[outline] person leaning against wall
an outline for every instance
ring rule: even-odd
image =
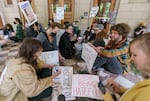
[[[136,66],[137,70],[141,71],[142,77],[146,79],[141,81],[140,81],[131,88],[129,89],[128,90],[122,87],[111,79],[111,80],[108,81],[108,85],[112,87],[113,91],[121,95],[121,99],[120,97],[119,101],[150,101],[149,91],[150,91],[150,59],[149,60],[150,54],[150,32],[148,33],[146,33],[136,38],[130,43],[129,52],[131,60]],[[115,101],[112,98],[112,97],[107,91],[104,96],[104,101]]]
[[[129,42],[127,40],[127,36],[130,31],[130,28],[128,24],[124,23],[119,23],[121,24],[117,24],[111,27],[110,32],[110,41],[108,43],[105,47],[96,47],[90,44],[98,53],[98,57],[96,59],[92,69],[93,72],[97,71],[101,68],[103,68],[112,73],[117,74],[121,74],[125,71],[127,70],[127,62],[129,58],[128,57],[128,50]]]
[[[39,69],[38,58],[40,55],[43,49],[42,50],[42,46],[41,42],[35,39],[26,38],[21,45],[19,49],[17,57],[12,59],[8,61],[0,79],[0,100],[3,101],[29,101],[27,97],[31,97],[36,96],[49,87],[52,86],[53,80],[54,78],[60,74],[60,71],[59,71],[55,73],[51,76],[44,78],[41,79],[37,76],[38,74]]]

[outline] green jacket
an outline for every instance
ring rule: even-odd
[[[16,36],[19,40],[23,40],[24,36],[24,32],[22,26],[22,24],[18,24],[16,27]]]

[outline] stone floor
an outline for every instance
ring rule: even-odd
[[[9,42],[11,43],[6,44],[8,45],[3,46],[1,50],[0,51],[0,75],[2,71],[5,66],[5,62],[6,63],[8,59],[15,57],[17,55],[17,51],[19,46],[19,43]]]

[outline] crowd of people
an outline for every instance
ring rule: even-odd
[[[65,65],[62,63],[67,59],[72,59],[76,56],[76,51],[75,44],[79,41],[78,37],[82,37],[82,42],[80,39],[80,44],[84,43],[88,43],[98,54],[93,66],[92,71],[93,74],[97,74],[100,70],[102,68],[109,72],[114,74],[121,75],[129,71],[129,63],[131,62],[135,63],[136,67],[144,74],[149,76],[150,66],[149,56],[150,48],[150,33],[143,33],[135,38],[130,43],[128,40],[128,35],[130,31],[130,26],[126,23],[119,23],[111,26],[110,30],[110,34],[107,34],[104,29],[104,25],[99,23],[95,22],[89,27],[87,29],[84,34],[80,35],[80,30],[70,22],[64,22],[64,30],[62,25],[58,23],[53,21],[53,19],[49,20],[47,29],[45,30],[39,22],[36,22],[30,26],[24,28],[19,18],[14,18],[14,24],[16,24],[16,30],[14,30],[11,24],[6,24],[3,30],[4,35],[7,35],[9,39],[15,42],[21,42],[18,52],[17,56],[7,62],[0,79],[0,100],[5,101],[37,101],[41,100],[45,98],[49,98],[52,94],[53,89],[52,87],[53,83],[53,79],[58,76],[61,72],[59,71],[52,74],[52,70],[55,65],[47,64],[38,58],[42,52],[58,50],[59,52],[59,60],[61,65]],[[112,87],[114,92],[121,95],[120,101],[142,101],[144,98],[144,101],[149,101],[149,97],[148,92],[150,88],[149,78],[140,82],[129,90],[127,90],[121,87],[115,82],[112,79],[108,80],[108,86]],[[105,101],[115,101],[111,95],[107,91],[103,96]]]

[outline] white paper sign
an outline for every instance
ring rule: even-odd
[[[53,18],[55,23],[56,22],[61,23],[61,21],[62,20],[58,19],[57,20],[56,13],[53,13]]]
[[[95,99],[99,99],[99,100],[103,99],[102,97],[102,93],[100,91],[98,87],[99,77],[95,75],[83,74],[75,74],[73,75],[72,84],[72,96],[82,97],[86,97]]]
[[[53,51],[43,52],[42,52],[41,56],[39,58],[45,62],[47,64],[59,64],[58,50]]]
[[[82,54],[82,58],[83,58],[87,66],[88,71],[91,72],[93,65],[97,56],[97,52],[90,46],[87,44],[83,44]]]
[[[25,1],[23,2],[19,2],[18,4],[21,10],[27,21],[29,25],[31,25],[37,21],[37,18],[33,11],[33,10],[29,2],[30,1]]]
[[[95,17],[99,9],[99,7],[97,5],[96,7],[92,7],[90,13],[90,17]]]
[[[119,76],[113,80],[122,86],[126,88],[130,88],[135,85],[134,84],[134,83],[130,81],[122,76]]]
[[[63,20],[64,18],[64,7],[56,7],[56,16],[57,20]]]
[[[61,86],[62,89],[61,92],[64,96],[65,94],[65,97],[66,101],[71,100],[75,100],[75,97],[71,96],[72,84],[72,79],[73,71],[73,67],[65,66],[57,66],[57,68],[60,72],[61,70],[61,74],[53,80],[55,81],[53,82],[57,82],[61,83],[62,88]],[[55,71],[55,67],[53,71],[54,73]]]

